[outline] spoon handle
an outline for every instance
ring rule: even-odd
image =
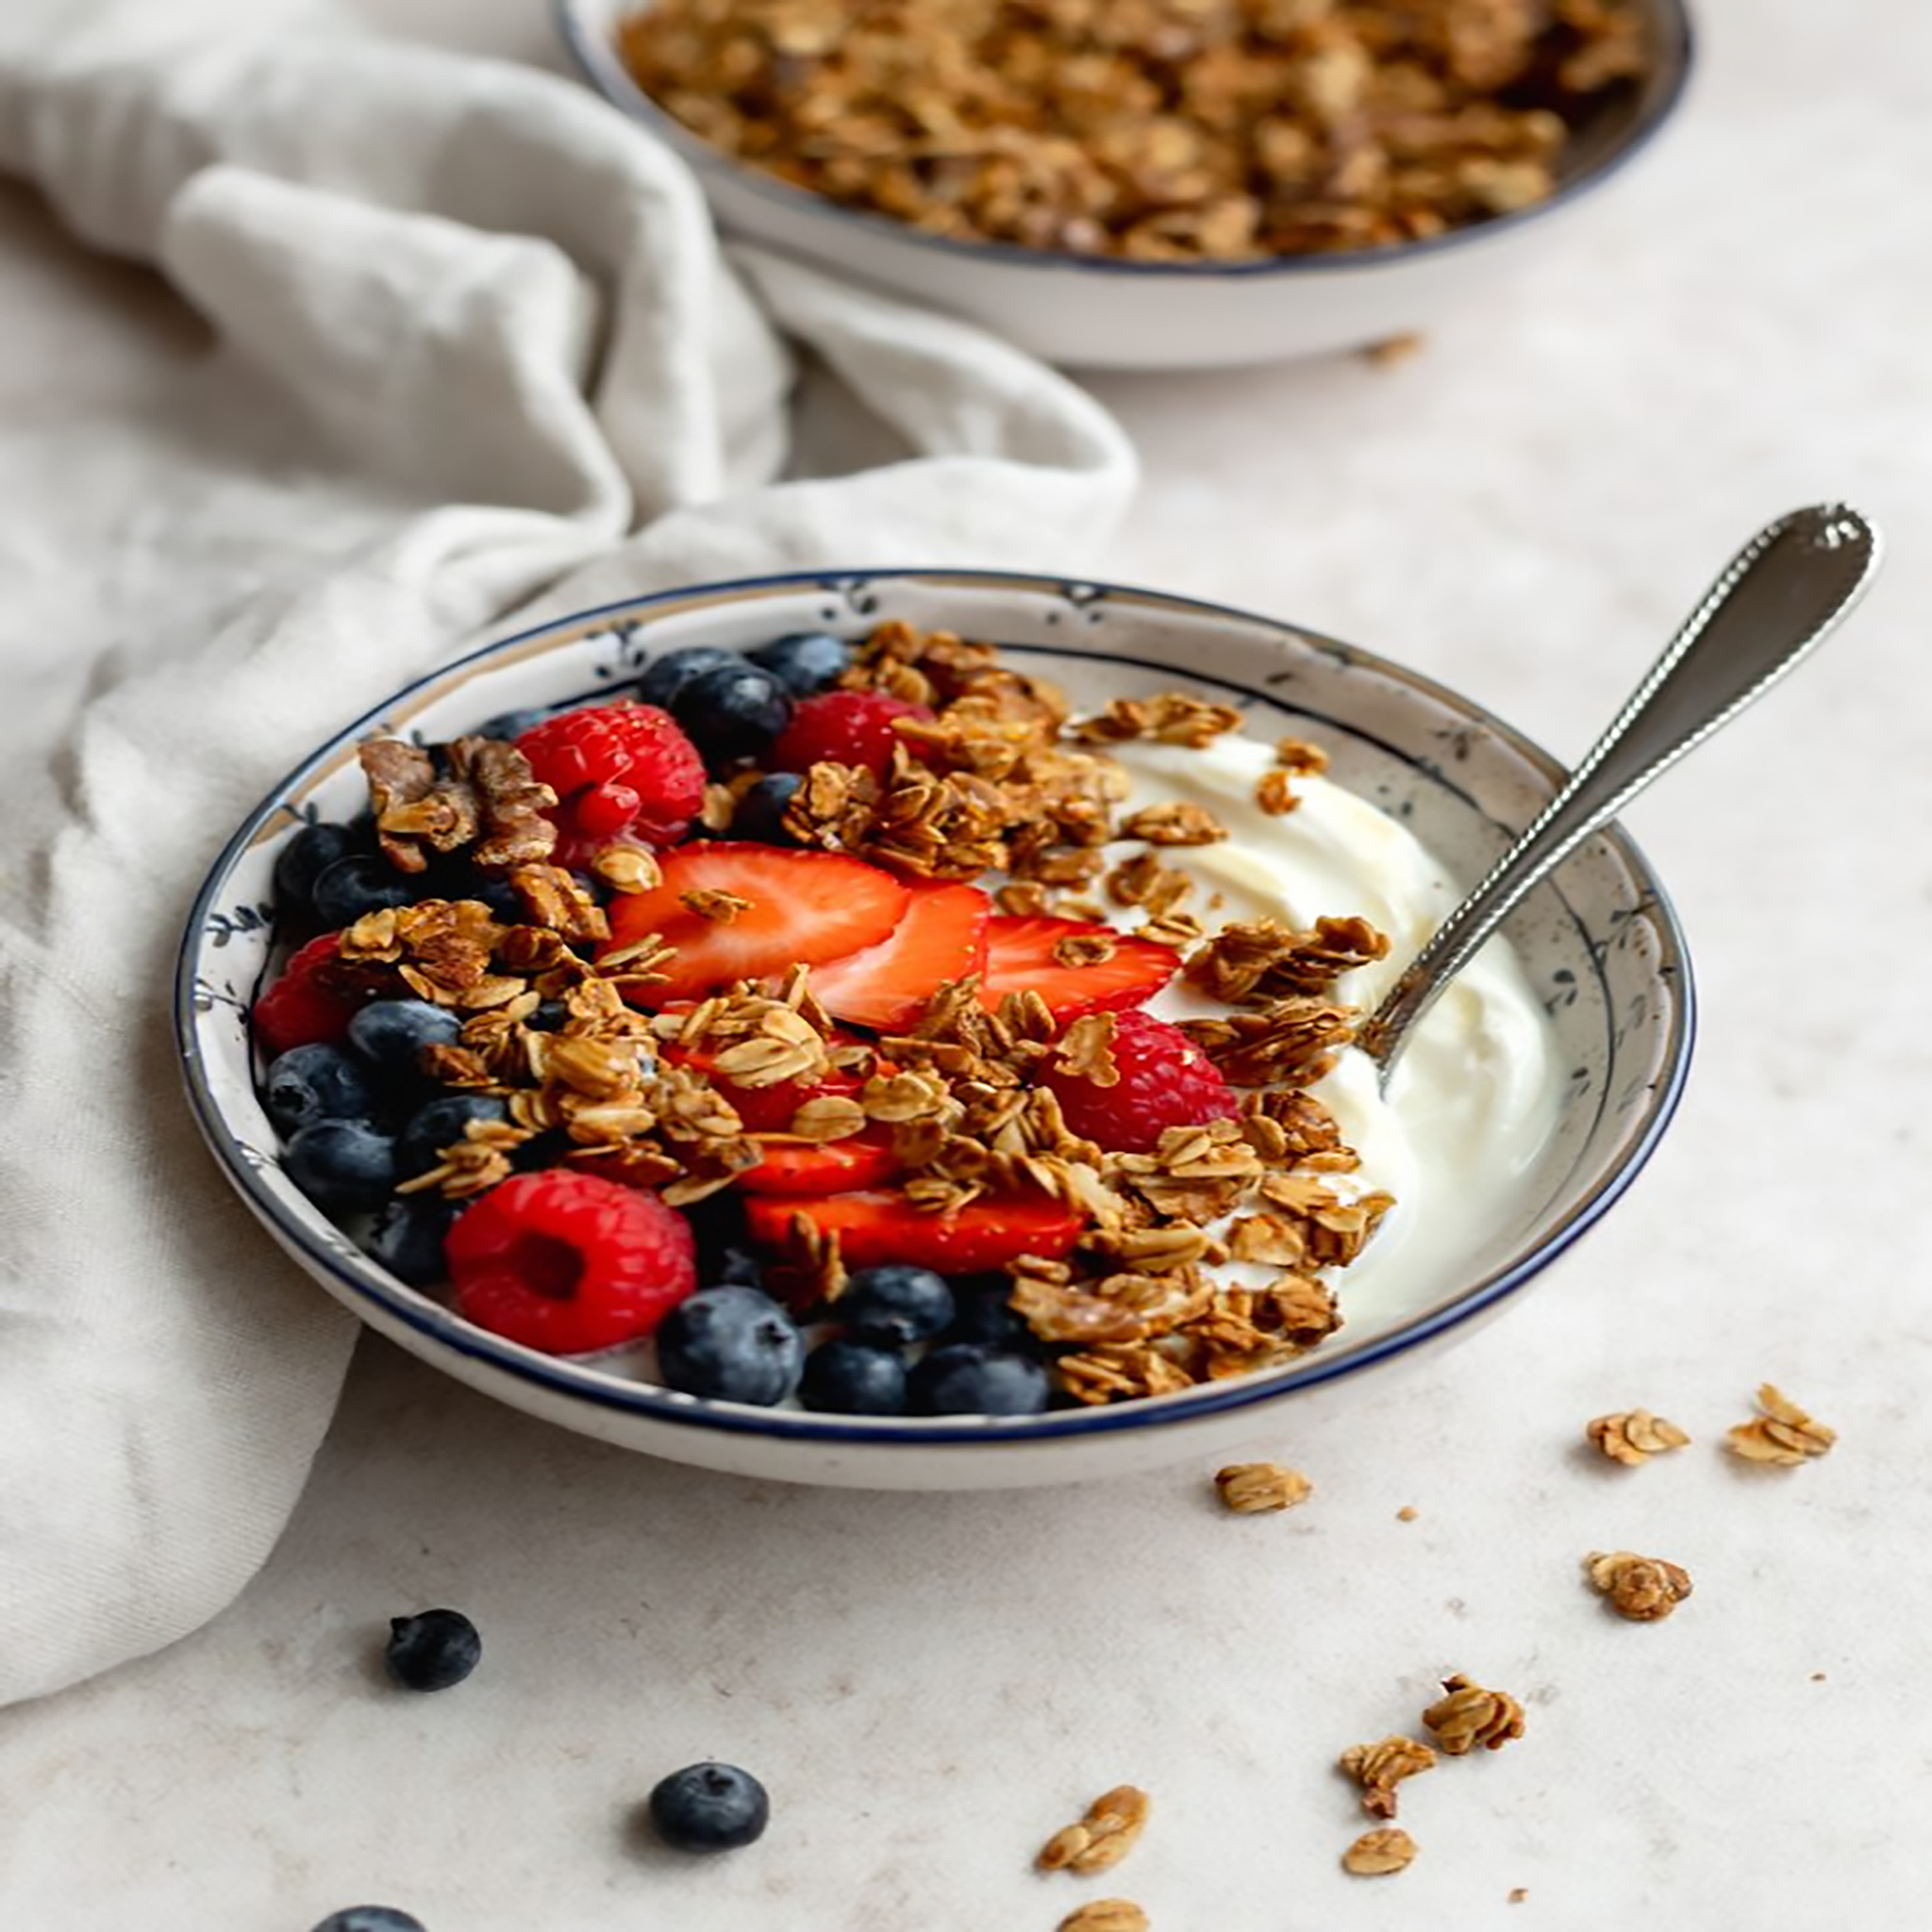
[[[1525,895],[1659,774],[1737,716],[1822,641],[1864,593],[1882,550],[1879,534],[1864,517],[1842,504],[1800,508],[1764,527],[1731,561],[1554,798],[1425,943],[1361,1028],[1357,1041],[1379,1064],[1384,1081],[1403,1043],[1436,996]]]

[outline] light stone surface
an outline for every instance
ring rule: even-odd
[[[1163,1932],[1291,1932],[1296,1927],[1841,1926],[1921,1924],[1930,1753],[1915,1708],[1932,1603],[1932,1252],[1922,1176],[1932,1072],[1922,994],[1932,939],[1926,622],[1932,603],[1931,168],[1932,16],[1902,0],[1704,0],[1702,63],[1686,118],[1588,233],[1390,369],[1347,358],[1258,372],[1096,381],[1142,450],[1147,481],[1114,551],[1115,576],[1250,607],[1360,641],[1472,692],[1560,754],[1579,752],[1725,557],[1770,514],[1842,494],[1888,529],[1890,560],[1868,605],[1808,669],[1632,810],[1690,935],[1703,1003],[1699,1054],[1677,1123],[1628,1200],[1506,1318],[1408,1373],[1313,1397],[1251,1449],[1308,1473],[1316,1493],[1290,1516],[1230,1517],[1202,1468],[1061,1491],[941,1498],[808,1491],[707,1476],[597,1447],[490,1405],[369,1341],[301,1507],[263,1574],[230,1611],[167,1652],[0,1720],[0,1924],[44,1932],[297,1932],[358,1901],[408,1906],[434,1932],[675,1925],[684,1932],[1044,1931],[1087,1895],[1136,1897]],[[86,254],[18,187],[2,187],[0,220],[0,581],[11,605],[0,755],[25,757],[55,733],[100,644],[164,648],[161,634],[309,565],[358,525],[329,476],[278,473],[269,423],[246,485],[226,450],[128,466],[124,425],[182,418],[207,343],[158,279]],[[1454,1670],[1523,1700],[1526,1736],[1403,1788],[1416,1865],[1372,1886],[1339,1869],[1364,1820],[1332,1762],[1346,1745],[1407,1729]],[[659,1774],[706,1755],[748,1765],[772,1788],[774,1824],[755,1850],[695,1863],[646,1844],[634,1813]],[[466,1608],[485,1635],[483,1670],[444,1696],[393,1693],[375,1664],[389,1616],[435,1603]],[[553,62],[541,0],[361,0],[393,31]],[[1154,1794],[1145,1840],[1104,1882],[1035,1875],[1038,1842],[1120,1781]],[[1841,1433],[1830,1457],[1790,1472],[1741,1466],[1718,1446],[1769,1377]],[[1682,1562],[1697,1592],[1664,1624],[1622,1624],[1585,1586],[1583,1555],[1624,1547]],[[1693,1446],[1634,1472],[1600,1461],[1581,1441],[1589,1417],[1642,1403],[1684,1425]]]

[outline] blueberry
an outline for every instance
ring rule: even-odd
[[[276,904],[286,909],[308,911],[315,884],[324,869],[359,849],[360,840],[348,825],[327,822],[306,824],[290,839],[277,856],[272,876]]]
[[[438,896],[453,899],[476,901],[487,907],[494,918],[504,924],[522,924],[529,923],[530,916],[522,895],[507,877],[484,874],[467,866],[459,876],[439,881]]]
[[[398,1172],[405,1179],[423,1174],[439,1164],[441,1150],[465,1138],[465,1128],[471,1121],[504,1122],[509,1115],[503,1100],[487,1095],[454,1093],[433,1099],[410,1116],[397,1138],[395,1152]]]
[[[456,1204],[435,1193],[392,1195],[380,1208],[362,1243],[367,1254],[391,1274],[409,1286],[424,1287],[442,1280],[447,1273],[443,1242],[459,1211]]]
[[[324,1119],[300,1128],[288,1142],[284,1157],[285,1171],[296,1186],[321,1208],[345,1211],[375,1208],[387,1198],[398,1178],[395,1139],[364,1123]]]
[[[946,1333],[946,1341],[987,1343],[1003,1350],[1025,1352],[1037,1344],[1024,1318],[1009,1305],[1013,1284],[1010,1278],[1003,1274],[970,1278],[953,1283],[957,1317]]]
[[[548,720],[554,714],[549,708],[539,707],[508,710],[495,715],[477,727],[473,736],[492,740],[513,741]]]
[[[705,672],[737,665],[744,661],[737,652],[710,646],[693,646],[670,652],[653,661],[641,675],[636,686],[639,700],[669,709],[681,691],[694,678]]]
[[[329,929],[344,927],[370,912],[414,903],[416,887],[377,854],[354,852],[325,867],[317,877],[310,896],[314,915]]]
[[[435,1607],[414,1615],[391,1619],[391,1634],[385,1648],[385,1661],[391,1677],[406,1689],[423,1691],[440,1690],[465,1680],[475,1669],[481,1657],[480,1638],[472,1621],[458,1611]]]
[[[818,1345],[807,1357],[799,1392],[804,1407],[818,1411],[846,1414],[881,1415],[904,1414],[906,1407],[908,1375],[903,1359],[892,1350],[840,1337]]]
[[[420,1076],[423,1050],[432,1045],[455,1045],[461,1037],[462,1020],[454,1010],[417,998],[375,999],[355,1010],[348,1023],[348,1041],[376,1071],[392,1079],[409,1080]]]
[[[850,664],[854,656],[850,642],[826,633],[809,632],[790,634],[745,653],[748,660],[772,673],[794,697],[809,696],[830,686]]]
[[[769,1822],[769,1799],[765,1788],[754,1775],[735,1766],[715,1762],[690,1765],[661,1779],[650,1794],[648,1808],[651,1820],[662,1840],[676,1849],[691,1852],[712,1852],[747,1846],[762,1835]]]
[[[570,1010],[566,1003],[559,999],[543,1000],[535,1010],[525,1017],[524,1024],[532,1030],[546,1032],[556,1031],[563,1025],[570,1016]]]
[[[408,1912],[383,1906],[358,1906],[334,1912],[314,1927],[312,1932],[427,1932],[422,1922]]]
[[[768,672],[736,658],[730,663],[701,672],[677,691],[669,709],[698,749],[709,760],[728,759],[760,751],[786,725],[791,702],[783,686]]]
[[[740,1285],[703,1289],[673,1308],[656,1331],[659,1370],[666,1386],[690,1394],[766,1407],[780,1403],[795,1390],[802,1371],[804,1349],[798,1329],[781,1307],[761,1291]]]
[[[268,1067],[263,1089],[264,1105],[272,1120],[285,1136],[320,1120],[363,1120],[375,1111],[378,1098],[367,1072],[353,1058],[333,1043],[315,1041],[294,1046],[277,1057]]]
[[[1051,1386],[1044,1367],[1029,1357],[972,1343],[953,1343],[933,1352],[914,1366],[908,1380],[910,1409],[923,1414],[979,1413],[992,1415],[1023,1415],[1040,1413],[1047,1405]]]
[[[955,1295],[944,1277],[925,1268],[895,1264],[862,1269],[853,1274],[833,1312],[857,1339],[889,1346],[904,1347],[937,1336],[955,1320]]]
[[[804,781],[800,774],[781,773],[762,777],[739,798],[731,819],[730,835],[733,839],[774,845],[795,845],[799,842],[783,825],[783,813]]]

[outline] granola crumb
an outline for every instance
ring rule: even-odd
[[[1590,1581],[1619,1615],[1635,1622],[1658,1621],[1672,1614],[1679,1603],[1693,1592],[1690,1574],[1674,1563],[1625,1551],[1607,1553],[1592,1553],[1584,1559]]]
[[[1041,1870],[1063,1870],[1083,1874],[1108,1870],[1122,1860],[1143,1831],[1152,1804],[1145,1790],[1124,1784],[1105,1792],[1089,1806],[1080,1820],[1058,1831],[1041,1848],[1035,1861]]]
[[[1373,1816],[1387,1819],[1395,1817],[1397,1808],[1396,1786],[1404,1779],[1434,1768],[1438,1755],[1429,1745],[1397,1733],[1374,1743],[1352,1746],[1338,1759],[1338,1768],[1362,1786],[1361,1805]]]
[[[1419,1519],[1419,1511],[1412,1506],[1405,1505],[1395,1512],[1397,1520],[1404,1523],[1411,1523]]]
[[[1817,1421],[1768,1381],[1757,1391],[1760,1415],[1727,1431],[1725,1443],[1733,1453],[1749,1461],[1790,1467],[1826,1455],[1837,1441],[1837,1431]]]
[[[1526,1902],[1528,1895],[1527,1888],[1522,1887],[1515,1887],[1510,1890],[1507,1896],[1507,1902],[1513,1905]]]
[[[1640,1466],[1655,1456],[1687,1446],[1691,1439],[1680,1427],[1642,1407],[1599,1416],[1585,1425],[1585,1437],[1606,1457],[1627,1466]]]
[[[1237,1514],[1285,1510],[1303,1503],[1312,1491],[1312,1482],[1298,1471],[1277,1463],[1262,1461],[1226,1466],[1218,1471],[1213,1480],[1221,1499],[1228,1510]]]
[[[1424,339],[1419,332],[1401,333],[1368,343],[1360,352],[1364,360],[1376,367],[1392,367],[1411,359],[1421,352]]]
[[[1408,1834],[1399,1826],[1386,1826],[1369,1830],[1358,1837],[1343,1853],[1341,1862],[1347,1871],[1356,1875],[1386,1875],[1401,1871],[1413,1862],[1418,1848]]]
[[[1149,1932],[1150,1921],[1145,1911],[1136,1903],[1123,1898],[1108,1898],[1090,1902],[1077,1907],[1060,1922],[1058,1932]]]
[[[1518,1701],[1509,1695],[1483,1688],[1459,1672],[1441,1681],[1445,1695],[1423,1712],[1423,1724],[1435,1734],[1442,1751],[1451,1756],[1463,1756],[1479,1744],[1492,1751],[1524,1733],[1524,1713]]]

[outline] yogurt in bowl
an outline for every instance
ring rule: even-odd
[[[240,829],[208,879],[185,942],[177,1005],[191,1094],[216,1157],[285,1247],[371,1324],[476,1388],[593,1436],[708,1467],[861,1487],[989,1487],[1084,1477],[1210,1452],[1264,1427],[1267,1406],[1405,1354],[1498,1307],[1621,1193],[1670,1116],[1689,1050],[1690,991],[1681,941],[1654,879],[1619,834],[1604,834],[1516,914],[1507,936],[1434,1012],[1384,1102],[1361,1057],[1342,1051],[1320,1090],[1362,1161],[1347,1187],[1397,1197],[1340,1286],[1341,1330],[1266,1372],[1208,1378],[1159,1394],[1011,1416],[836,1416],[683,1395],[642,1380],[635,1357],[548,1357],[482,1329],[382,1271],[291,1185],[258,1099],[243,1016],[270,963],[260,915],[276,856],[309,818],[347,819],[360,801],[355,744],[375,733],[444,742],[497,713],[615,696],[657,658],[692,643],[744,650],[783,633],[823,629],[862,638],[886,620],[996,641],[1017,666],[1060,684],[1080,712],[1180,687],[1240,713],[1246,734],[1200,750],[1137,741],[1124,757],[1150,799],[1194,795],[1226,824],[1227,839],[1181,853],[1224,918],[1364,913],[1390,934],[1390,953],[1340,992],[1364,1002],[1555,786],[1552,763],[1474,706],[1362,653],[1266,621],[1148,592],[982,574],[905,573],[707,587],[591,612],[498,645],[409,690],[323,747]],[[1295,809],[1270,812],[1254,804],[1258,773],[1284,736],[1318,743],[1330,760],[1324,776],[1297,775]]]

